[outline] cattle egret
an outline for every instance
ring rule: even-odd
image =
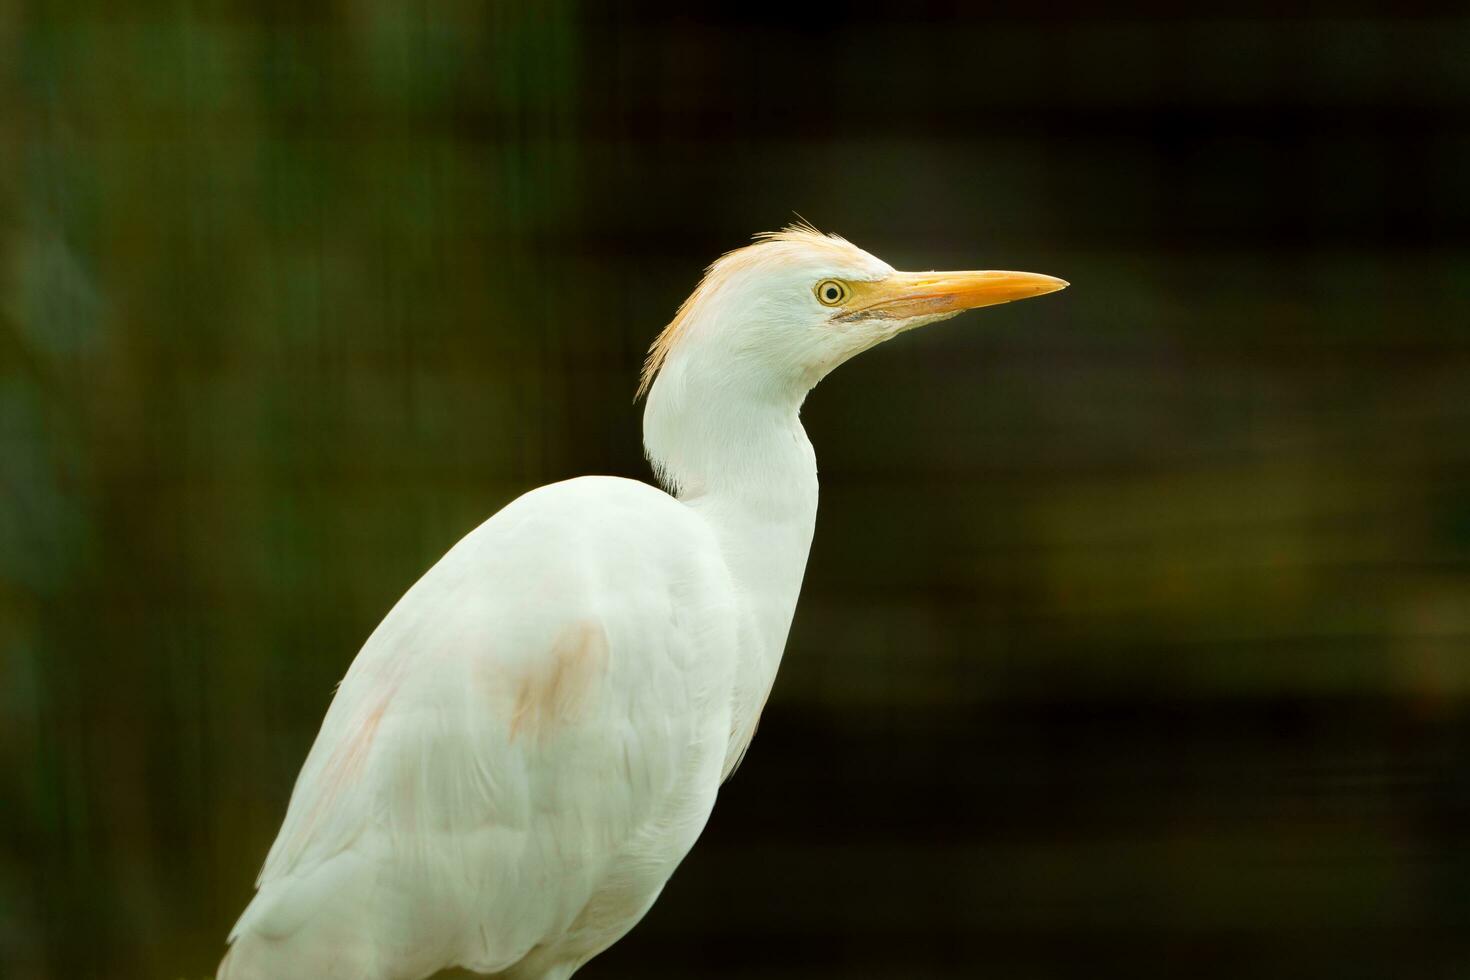
[[[765,235],[717,260],[651,348],[642,376],[645,450],[665,491],[640,482],[598,475],[529,491],[463,538],[404,595],[366,642],[344,677],[296,783],[284,821],[219,970],[221,980],[416,980],[448,966],[527,980],[562,980],[625,934],[646,913],[703,828],[719,791],[750,743],[782,656],[812,538],[818,495],[815,457],[798,415],[808,390],[846,359],[906,331],[971,309],[1054,292],[1068,284],[1050,276],[1004,271],[903,273],[847,242],[803,224]]]

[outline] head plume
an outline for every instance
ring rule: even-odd
[[[798,252],[815,249],[830,250],[835,256],[846,257],[858,250],[840,236],[824,233],[798,215],[798,220],[777,231],[757,233],[750,244],[727,252],[708,266],[699,284],[679,307],[673,318],[654,340],[646,355],[635,400],[645,396],[670,353],[687,331],[696,309],[716,296],[729,276],[738,270],[765,263],[778,263]]]

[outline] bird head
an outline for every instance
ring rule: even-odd
[[[757,236],[754,243],[718,258],[654,343],[644,366],[638,395],[648,395],[644,419],[644,447],[662,483],[677,495],[693,497],[717,486],[743,486],[745,494],[781,486],[798,471],[806,472],[807,490],[815,494],[815,461],[796,415],[808,391],[837,366],[853,356],[910,329],[949,318],[966,310],[1036,296],[1066,288],[1067,282],[1045,275],[1001,271],[904,273],[842,239],[804,224]],[[773,476],[783,458],[788,463],[783,476]]]
[[[800,224],[757,236],[754,243],[726,254],[709,266],[703,279],[651,347],[642,374],[639,396],[647,393],[660,373],[682,376],[692,361],[704,367],[716,366],[721,387],[740,386],[751,397],[800,400],[826,374],[851,357],[910,329],[954,317],[963,311],[1038,296],[1065,288],[1069,283],[1047,275],[1010,271],[902,272],[839,237]]]

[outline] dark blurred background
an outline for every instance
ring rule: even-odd
[[[1069,278],[1069,292],[920,331],[846,366],[812,395],[804,415],[822,466],[823,503],[803,600],[763,730],[700,843],[643,926],[585,970],[585,977],[1467,977],[1470,963],[1470,14],[1345,3],[997,7],[918,2],[823,9],[798,4],[340,3],[3,4],[0,9],[0,976],[206,978],[242,905],[337,679],[390,603],[456,539],[526,488],[590,471],[646,477],[632,392],[642,351],[714,256],[800,213],[904,268],[1021,268]]]

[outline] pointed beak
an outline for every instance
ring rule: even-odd
[[[1034,297],[1061,290],[1070,284],[1064,280],[1047,275],[1010,271],[964,271],[949,272],[896,273],[880,281],[853,284],[853,295],[833,320],[844,321],[872,318],[901,320],[917,317],[942,315]]]

